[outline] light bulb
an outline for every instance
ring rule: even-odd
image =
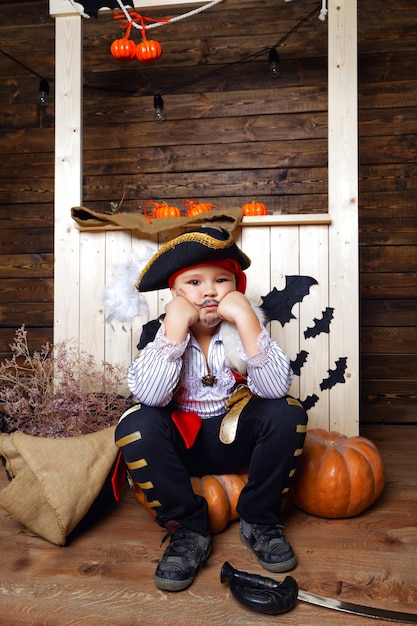
[[[49,83],[47,79],[41,79],[40,82],[39,89],[38,102],[38,106],[42,108],[46,108],[48,106],[49,102]]]
[[[161,123],[165,121],[166,117],[165,117],[163,109],[164,109],[164,104],[162,96],[160,94],[156,94],[154,97],[154,107],[155,111],[154,116],[156,121]]]
[[[280,62],[278,53],[276,49],[275,48],[271,48],[269,52],[269,58],[270,74],[271,78],[279,78],[280,74]]]

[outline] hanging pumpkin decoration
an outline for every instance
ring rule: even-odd
[[[353,517],[361,513],[373,503],[381,493],[384,487],[385,475],[383,461],[375,444],[367,438],[359,436],[349,437],[334,431],[330,432],[323,429],[311,429],[307,433],[302,454],[298,463],[296,473],[290,488],[290,495],[296,506],[310,514],[329,519]]]
[[[145,64],[152,64],[159,60],[162,54],[162,49],[161,45],[158,41],[154,40],[148,40],[145,38],[136,46],[136,56],[139,61]]]
[[[210,203],[206,202],[192,201],[188,199],[184,201],[185,208],[187,209],[186,214],[187,217],[196,217],[204,213],[218,208],[215,204]]]
[[[247,481],[247,474],[226,474],[224,475],[208,475],[201,477],[192,477],[191,482],[194,493],[202,496],[206,499],[208,506],[210,528],[210,532],[214,534],[218,533],[225,529],[228,523],[236,520],[240,517],[236,510],[237,503],[242,489],[245,485]],[[135,482],[135,495],[137,499],[148,511],[155,518],[157,513],[148,504],[144,493],[139,486]]]
[[[131,31],[132,25],[132,21],[127,24],[126,32],[123,38],[114,40],[110,46],[110,50],[113,57],[119,60],[126,61],[134,59],[136,55],[136,45],[133,41],[129,39]]]
[[[257,202],[255,197],[253,197],[252,201],[243,205],[242,208],[242,212],[244,216],[261,216],[267,214],[267,210],[266,205],[260,202]]]
[[[126,33],[124,38],[116,40],[111,46],[111,51],[114,57],[123,60],[130,60],[136,58],[141,62],[147,64],[151,64],[157,61],[162,56],[162,48],[160,43],[155,40],[147,40],[146,35],[146,21],[155,22],[167,22],[170,20],[156,20],[141,15],[134,11],[129,12],[129,19],[125,19],[125,13],[114,13],[112,18],[123,20],[121,24],[122,28],[126,27]],[[132,27],[136,22],[140,22],[143,41],[137,45],[129,39]]]
[[[162,203],[158,203],[154,201],[148,201],[144,203],[144,214],[149,220],[149,216],[146,211],[146,205],[152,205],[152,217],[157,218],[172,218],[181,217],[181,212],[179,208],[175,206],[169,206],[167,202],[163,201]]]

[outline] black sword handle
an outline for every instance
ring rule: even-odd
[[[290,611],[296,604],[298,592],[298,585],[294,578],[287,576],[281,584],[271,578],[236,570],[226,561],[221,568],[220,579],[222,583],[228,582],[233,596],[244,605],[257,612],[269,614],[278,614]]]

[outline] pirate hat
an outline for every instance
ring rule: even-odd
[[[242,270],[247,269],[252,262],[247,255],[242,252],[234,242],[231,233],[225,229],[201,228],[184,233],[168,242],[161,247],[144,267],[135,286],[139,291],[144,292],[167,288],[169,278],[175,273],[190,266],[219,261],[226,259],[231,259],[237,262]]]

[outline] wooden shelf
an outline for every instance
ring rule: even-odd
[[[239,225],[243,227],[272,226],[285,227],[283,226],[314,225],[329,225],[331,222],[331,216],[328,213],[324,214],[309,214],[287,215],[247,216],[243,217]],[[83,232],[128,231],[124,227],[111,224],[98,225],[96,226],[90,225],[82,226],[76,224],[77,229]],[[186,228],[200,227],[205,225],[201,223],[197,224],[187,223]]]
[[[327,213],[325,214],[309,214],[287,215],[268,215],[260,217],[256,216],[246,216],[242,218],[241,226],[283,226],[306,225],[323,225],[331,223],[331,216]]]

